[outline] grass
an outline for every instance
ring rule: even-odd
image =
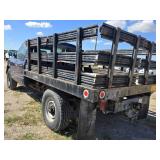
[[[28,112],[34,112],[41,113],[41,104],[35,101],[29,101],[31,102],[27,102],[27,105],[26,103],[22,109],[21,107],[21,111],[28,111],[26,112],[30,111]]]
[[[10,104],[12,103],[6,103],[3,105],[8,106],[12,105]]]
[[[27,105],[26,108],[25,106],[23,110],[26,112],[21,116],[16,115],[10,116],[5,116],[4,123],[9,126],[11,126],[15,124],[16,123],[20,125],[36,125],[42,121],[40,106],[41,105],[36,106],[38,105]]]
[[[58,139],[65,140],[71,140],[71,137],[65,137],[53,132],[50,132],[52,133],[48,135],[47,133],[46,136],[44,134],[45,138],[44,138],[39,135],[32,133],[28,132],[30,133],[25,133],[25,134],[20,136],[17,138],[15,139],[18,140],[36,140],[47,139],[45,140],[49,139],[60,140]]]
[[[41,114],[41,107],[40,103],[39,103],[35,101],[31,101],[29,102],[25,105],[24,106],[20,111],[24,112],[25,113],[20,116],[15,114],[11,116],[9,116],[5,115],[4,121],[5,125],[11,126],[15,124],[22,125],[36,125],[40,122],[42,121]],[[10,105],[10,103],[5,103],[5,106]],[[19,95],[19,94],[20,93],[16,94]],[[7,113],[7,111],[4,112]]]
[[[16,140],[32,140],[39,139],[41,138],[32,133],[27,133],[23,135]]]
[[[37,113],[33,113],[29,111],[27,111],[24,115],[20,116],[16,115],[5,117],[4,124],[5,122],[5,127],[12,127],[12,126],[17,128],[25,126],[31,126],[33,128],[37,126],[39,126],[39,128],[41,128],[43,123],[42,118],[40,113],[39,112],[36,116],[35,114]],[[69,140],[73,139],[69,136],[65,136],[58,133],[56,133],[50,130],[46,127],[46,129],[44,128],[42,128],[46,130],[45,134],[41,137],[35,133],[30,133],[30,130],[29,133],[21,134],[17,137],[15,137],[15,139],[20,140],[31,140],[46,139],[50,139],[58,140],[60,139],[65,140]],[[27,129],[26,131],[28,132]]]
[[[9,111],[9,109],[4,109],[4,113],[8,113]]]
[[[19,106],[22,105],[21,107],[17,107],[17,111],[15,110],[12,114],[8,114],[6,113],[10,111],[8,108],[4,110],[5,115],[4,117],[5,133],[5,137],[8,139],[27,140],[49,139],[59,140],[60,139],[66,140],[71,139],[71,137],[59,134],[52,131],[45,127],[44,123],[42,119],[42,115],[41,106],[40,102],[33,100],[28,101],[28,99],[22,103],[18,103],[21,98],[21,93],[13,92],[14,93],[10,93],[12,97],[13,95],[16,100],[17,100],[15,105]],[[5,106],[13,105],[7,102],[6,101]],[[36,130],[35,128],[40,129],[36,131],[34,130]],[[19,130],[18,131],[16,134],[15,130]],[[14,127],[14,131],[13,129]]]
[[[23,122],[20,124],[25,125],[36,125],[41,121],[41,117],[29,112],[28,112],[24,115]]]
[[[29,102],[25,108],[24,106],[25,111],[27,108],[27,112],[37,112],[38,114],[41,113],[41,104],[38,104],[35,102],[31,104]]]
[[[18,98],[22,95],[21,92],[13,91],[11,92],[13,93],[15,98]]]
[[[24,119],[20,116],[15,115],[11,117],[5,117],[4,120],[5,125],[11,126],[16,123],[19,122],[20,122]]]

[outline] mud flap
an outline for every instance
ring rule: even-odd
[[[138,115],[138,119],[143,119],[147,118],[147,116],[149,108],[150,95],[145,95],[144,97],[143,95],[142,101],[142,105]]]
[[[96,104],[94,103],[89,102],[85,100],[81,100],[79,114],[78,128],[77,135],[77,139],[80,140],[91,140],[96,138],[95,133],[95,129],[96,113]]]

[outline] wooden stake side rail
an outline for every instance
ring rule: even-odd
[[[108,79],[107,70],[105,69],[102,70],[98,72],[100,73],[92,73],[84,72],[80,72],[81,82],[80,80],[80,85],[89,86],[92,88],[100,87],[102,88],[106,88],[108,83]],[[67,67],[62,66],[57,68],[60,68],[58,69],[57,70],[57,78],[62,79],[66,81],[70,81],[70,82],[74,83],[76,78],[75,73],[74,71],[68,70],[67,71]],[[118,87],[127,86],[129,79],[127,74],[125,73],[120,71],[116,71],[115,73],[114,71],[113,82],[113,87]],[[50,66],[46,65],[46,66],[42,66],[42,74],[48,76],[52,76],[53,78],[53,70],[52,66]],[[136,85],[136,79],[139,84],[143,84],[145,79],[144,80],[144,75],[139,75],[139,77],[138,77],[135,75],[132,80],[132,84],[135,85]],[[148,84],[152,84],[156,83],[156,77],[153,75],[149,75],[148,82]],[[32,64],[31,67],[31,71],[37,73],[38,69],[38,66]],[[43,63],[41,64],[43,65]]]
[[[114,33],[116,29],[117,31],[117,28],[110,25],[104,23],[100,28],[100,33],[103,38],[106,38],[112,40],[110,41],[114,40],[114,35],[115,37]],[[119,41],[121,42],[125,42],[131,44],[129,45],[135,46],[137,41],[137,35],[131,33],[123,30],[121,30]],[[151,47],[151,42],[143,37],[141,37],[140,43],[139,47],[142,49],[144,49],[149,50]],[[153,53],[157,52],[156,51],[156,45],[153,41]]]
[[[81,53],[82,55],[82,65],[88,64],[89,65],[95,65],[93,64],[101,65],[105,65],[107,66],[109,64],[110,52],[102,51],[96,51],[92,50],[94,51],[86,51]],[[58,54],[57,55],[57,61],[66,63],[75,64],[76,62],[76,52],[63,52]],[[132,62],[132,57],[124,55],[118,54],[117,53],[116,59],[115,66],[122,67],[130,67]],[[48,63],[52,63],[54,59],[53,53],[52,52],[50,53],[41,53],[41,61],[48,62]],[[137,58],[136,61],[136,67],[140,68],[144,68],[147,67],[147,61],[144,59]],[[156,62],[154,61],[150,61],[150,64],[149,69],[156,69]],[[35,53],[31,53],[31,60],[33,60],[37,61],[37,56],[38,58],[37,52],[33,52]]]
[[[128,84],[128,86],[131,86],[132,84],[132,79],[134,75],[135,66],[139,48],[144,49],[150,52],[148,57],[147,55],[146,57],[147,67],[144,68],[145,72],[144,76],[145,78],[144,84],[147,84],[148,82],[148,78],[147,74],[149,73],[150,66],[152,53],[155,53],[156,49],[156,44],[153,42],[151,42],[142,37],[136,35],[125,31],[124,30],[120,30],[120,28],[117,28],[104,23],[100,28],[101,37],[108,39],[112,41],[112,50],[111,52],[113,56],[114,57],[110,59],[109,70],[108,75],[109,73],[109,88],[113,87],[112,86],[112,79],[114,71],[114,66],[116,59],[116,54],[119,42],[124,42],[128,43],[134,47],[132,57],[132,64],[130,68],[129,75],[130,80]]]
[[[73,31],[61,33],[57,33],[57,41],[60,42],[72,41],[76,41],[77,39],[77,30],[73,30]],[[96,25],[92,26],[91,26],[84,28],[82,28],[82,38],[83,40],[92,38],[97,36],[98,30],[98,26]],[[52,45],[54,40],[54,36],[50,36],[46,37],[41,37],[41,45]],[[36,46],[37,44],[37,39],[31,39],[30,42],[30,46]]]
[[[152,83],[156,83],[155,76],[149,75],[149,69],[156,69],[156,62],[152,61],[151,60],[152,53],[156,50],[156,45],[142,37],[138,37],[133,34],[114,27],[106,24],[103,24],[100,28],[101,37],[112,40],[112,48],[111,53],[107,52],[95,51],[90,51],[82,52],[82,41],[85,39],[89,39],[94,37],[98,35],[98,26],[96,25],[84,28],[79,28],[73,31],[56,34],[56,32],[53,36],[45,37],[39,37],[36,39],[28,40],[28,48],[27,65],[28,71],[33,71],[39,74],[48,75],[54,78],[60,78],[67,81],[71,81],[78,85],[88,85],[91,87],[99,87],[108,88],[124,86],[130,86],[135,85],[135,80],[137,79],[139,83],[148,84]],[[102,65],[108,67],[108,74],[106,74],[105,80],[99,78],[98,72],[93,74],[97,74],[97,77],[82,75],[82,65],[86,65],[84,64],[91,65]],[[75,52],[67,52],[57,53],[58,43],[65,42],[67,41],[76,41],[76,48]],[[133,51],[132,56],[126,56],[117,54],[119,42],[125,42],[130,44],[134,47]],[[124,76],[120,74],[115,75],[115,66],[131,68],[129,74]],[[139,58],[137,58],[139,48],[145,49],[149,51],[148,55],[144,61]],[[51,52],[50,54],[41,52],[41,47],[42,45],[50,46]],[[145,69],[145,75],[138,75],[134,73],[135,68]],[[62,63],[68,64],[63,66],[70,67],[66,70],[60,71],[59,64]],[[31,52],[31,48],[37,52]],[[89,75],[91,73],[87,72],[85,73]]]
[[[75,80],[75,84],[79,85],[80,83],[80,75],[82,63],[82,54],[81,56],[82,48],[82,40],[87,39],[93,38],[93,37],[97,36],[98,30],[98,26],[96,25],[85,28],[79,28],[78,30],[67,32],[62,33],[58,34],[54,34],[53,36],[47,37],[38,37],[37,40],[33,39],[29,41],[28,42],[28,63],[29,68],[27,69],[30,69],[31,58],[30,47],[37,46],[38,60],[37,59],[38,69],[38,73],[41,74],[41,58],[40,47],[42,44],[49,45],[49,43],[52,44],[53,56],[53,66],[52,64],[53,70],[53,76],[55,79],[57,75],[56,71],[57,73],[57,46],[59,42],[68,41],[75,41],[76,39],[76,52],[75,71],[75,76],[76,76]]]

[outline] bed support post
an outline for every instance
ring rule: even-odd
[[[57,64],[57,55],[58,57],[57,52],[58,39],[58,35],[55,33],[53,36],[53,47],[52,45],[53,49],[53,67],[52,65],[53,69],[53,77],[56,78],[57,78],[57,72],[56,74],[57,68],[56,70]]]
[[[121,29],[119,28],[118,27],[115,31],[115,33],[112,45],[111,56],[109,66],[108,73],[109,77],[108,88],[111,88],[112,87],[113,79],[114,72],[114,68],[116,61],[116,55],[118,48],[119,41],[121,32]]]
[[[80,103],[79,118],[78,124],[77,139],[80,140],[91,140],[96,138],[95,134],[95,130],[96,114],[96,103],[92,103],[87,101],[83,99],[82,99]]]
[[[82,52],[81,54],[82,50],[82,28],[78,28],[77,32],[76,47],[76,57],[75,72],[75,82],[78,86],[80,84],[80,80],[82,79],[80,79],[81,73],[82,59]]]
[[[140,35],[138,38],[137,36],[137,40],[133,50],[132,57],[132,63],[129,73],[129,87],[132,86],[132,82],[134,77],[134,70],[136,66],[137,58],[138,53],[141,39]]]
[[[40,50],[41,43],[41,39],[39,36],[37,39],[37,49],[38,61],[37,60],[38,68],[38,74],[41,74],[42,73],[41,60],[41,48]]]
[[[153,52],[154,47],[154,43],[153,41],[150,45],[149,52],[148,50],[148,55],[146,55],[146,62],[147,64],[145,68],[144,77],[145,77],[144,84],[148,85],[146,84],[148,84],[148,79],[149,71],[151,63],[151,60]]]

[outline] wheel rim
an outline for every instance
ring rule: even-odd
[[[53,122],[55,119],[56,109],[55,102],[53,100],[49,100],[46,105],[46,113],[47,119],[51,122]]]

